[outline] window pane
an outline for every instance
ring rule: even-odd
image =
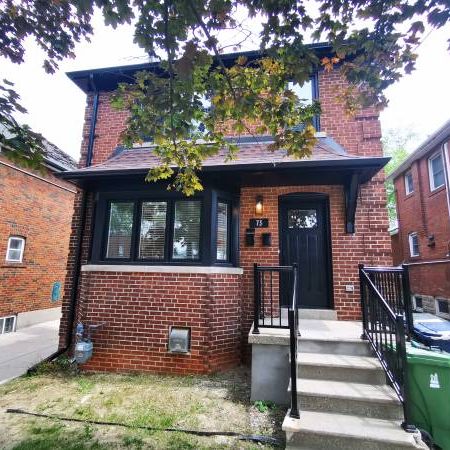
[[[444,185],[445,180],[443,162],[442,155],[440,155],[431,160],[431,164],[433,181],[433,187],[434,189]]]
[[[174,233],[173,240],[173,259],[199,259],[200,237],[200,223],[201,201],[176,201],[175,206]]]
[[[291,91],[295,93],[301,102],[308,105],[312,104],[313,97],[312,86],[312,81],[308,79],[301,87],[298,83],[290,82],[288,83],[288,87]]]
[[[413,234],[409,235],[410,255],[413,256],[418,256],[419,254],[419,242],[417,234]]]
[[[414,189],[413,182],[413,180],[412,173],[410,172],[405,175],[405,182],[406,190],[406,194],[412,193]]]
[[[317,211],[312,209],[310,210],[292,209],[288,209],[288,228],[293,229],[309,229],[317,227]]]
[[[14,317],[10,317],[5,319],[5,324],[4,333],[9,333],[14,331]]]
[[[20,261],[20,259],[21,251],[19,250],[10,249],[8,253],[8,260],[13,261]]]
[[[22,248],[23,241],[22,239],[12,238],[10,240],[10,249],[14,249],[19,250]]]
[[[133,219],[134,203],[130,202],[111,202],[107,249],[106,258],[130,258],[131,242],[131,238],[133,223]]]
[[[142,206],[141,225],[140,234],[139,257],[143,259],[164,259],[164,254],[166,230],[166,222],[167,202],[144,202]]]
[[[228,258],[228,222],[229,208],[228,203],[218,202],[217,211],[217,260],[226,261]]]

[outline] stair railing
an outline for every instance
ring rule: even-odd
[[[288,307],[282,305],[285,295],[289,295],[290,288],[294,270],[294,266],[263,266],[255,263],[254,266],[254,315],[253,334],[259,334],[259,328],[282,328],[286,329],[289,327],[287,318],[285,314]]]
[[[288,319],[290,334],[290,367],[291,389],[291,400],[290,417],[300,419],[300,414],[298,405],[297,388],[297,349],[299,330],[299,317],[297,304],[298,286],[298,269],[297,264],[293,264],[293,279],[292,298],[288,312]]]
[[[402,404],[404,416],[403,428],[407,431],[413,432],[416,428],[409,422],[408,410],[407,385],[408,381],[407,372],[406,340],[407,330],[411,325],[405,325],[405,317],[408,323],[408,317],[404,310],[410,298],[396,299],[393,303],[386,300],[381,291],[389,285],[378,284],[383,278],[370,276],[375,272],[381,273],[383,268],[365,268],[362,264],[359,268],[361,303],[363,322],[363,333],[362,338],[368,341],[383,368],[389,383],[393,388]],[[390,273],[395,273],[389,268]]]

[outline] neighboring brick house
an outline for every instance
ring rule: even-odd
[[[416,149],[388,178],[394,181],[398,220],[398,229],[392,233],[392,243],[394,264],[408,263],[409,267],[414,306],[429,312],[436,313],[450,320],[450,206],[449,171],[450,121],[448,121]]]
[[[167,189],[165,183],[148,184],[143,181],[148,169],[158,163],[149,145],[127,149],[120,147],[120,135],[128,113],[113,110],[109,104],[110,95],[119,82],[127,81],[138,70],[153,70],[157,64],[149,64],[72,72],[67,75],[88,95],[79,169],[62,174],[63,178],[75,181],[83,190],[76,198],[60,335],[61,348],[71,345],[76,323],[87,325],[103,324],[94,336],[94,356],[85,367],[92,370],[176,372],[211,372],[236,365],[241,359],[253,317],[253,263],[274,265],[300,263],[300,307],[310,309],[309,318],[321,313],[343,320],[360,318],[358,264],[392,265],[382,166],[389,160],[382,156],[380,123],[376,109],[366,109],[349,118],[337,97],[346,84],[338,69],[330,72],[319,70],[307,85],[311,97],[321,100],[322,114],[317,122],[318,140],[311,157],[301,160],[290,159],[282,150],[271,153],[267,150],[270,136],[239,136],[240,152],[237,159],[225,164],[223,153],[207,159],[201,173],[204,190],[190,199]],[[190,348],[187,354],[168,352],[168,340],[173,326],[190,332]],[[319,57],[329,54],[329,47],[318,44],[315,48]],[[222,56],[225,64],[232,64],[238,54]],[[257,57],[258,52],[245,52],[249,59]],[[255,223],[254,218],[268,219]]]
[[[66,269],[74,199],[77,188],[71,183],[60,179],[54,175],[76,168],[76,162],[54,145],[46,142],[46,154],[41,171],[25,168],[13,162],[0,152],[0,256],[2,260],[0,264],[0,333],[11,332],[29,325],[60,317],[62,291]]]

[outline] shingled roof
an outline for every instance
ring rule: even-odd
[[[46,164],[60,171],[69,171],[73,170],[77,168],[77,162],[71,157],[60,149],[55,145],[44,139],[45,153],[44,159]]]
[[[286,167],[302,165],[310,165],[315,162],[326,161],[339,163],[365,159],[360,157],[348,154],[342,147],[329,137],[324,136],[318,138],[311,155],[305,158],[299,159],[288,156],[285,150],[270,151],[268,148],[269,142],[257,142],[239,143],[240,150],[235,160],[226,161],[226,149],[222,150],[218,154],[205,159],[203,166],[203,170],[223,168],[255,168]],[[159,165],[160,161],[150,146],[128,149],[118,149],[116,155],[99,164],[69,172],[63,175],[68,178],[76,178],[88,175],[114,173],[137,172],[146,171]]]

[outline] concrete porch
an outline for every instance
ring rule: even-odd
[[[406,433],[401,427],[403,416],[402,405],[392,388],[386,384],[386,376],[377,358],[373,357],[368,343],[360,339],[363,325],[358,321],[342,321],[301,318],[299,322],[299,331],[297,359],[297,396],[300,412],[300,419],[294,419],[287,414],[282,427],[286,434],[287,449],[319,449],[330,448],[351,450],[364,448],[368,450],[425,448],[417,433]],[[249,342],[252,346],[252,376],[251,399],[271,401],[284,405],[290,405],[290,380],[289,329],[259,328],[260,334],[249,333]]]

